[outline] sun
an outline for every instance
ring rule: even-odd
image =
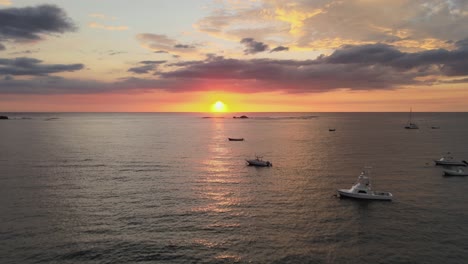
[[[211,107],[211,111],[214,112],[226,112],[226,106],[222,101],[218,101],[214,103]]]

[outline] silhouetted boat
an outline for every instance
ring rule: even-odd
[[[444,169],[443,171],[445,176],[468,176],[468,172],[463,170],[462,168],[459,168],[455,169]]]
[[[329,131],[332,132],[337,130],[334,128],[330,128]]]
[[[262,157],[256,156],[256,158],[254,159],[250,159],[245,161],[247,162],[249,166],[267,167],[271,167],[272,165],[273,164],[269,161],[266,161],[262,160]]]
[[[228,138],[229,141],[244,141],[244,138]]]
[[[406,124],[405,129],[419,129],[418,125],[412,121],[412,108],[410,108],[409,120],[408,121],[407,126]]]

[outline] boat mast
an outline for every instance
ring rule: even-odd
[[[409,120],[410,124],[412,120],[412,107],[410,107],[410,113],[409,118],[410,122]]]
[[[410,107],[409,119],[408,123],[411,124],[412,124],[412,107]]]

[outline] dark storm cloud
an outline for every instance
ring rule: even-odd
[[[23,41],[40,40],[42,34],[62,33],[75,30],[75,26],[68,17],[64,10],[54,5],[39,5],[41,6],[32,7],[14,8],[0,9],[0,39]]]
[[[465,38],[465,39],[455,42],[455,45],[459,48],[463,49],[468,48],[468,38]]]
[[[136,67],[131,67],[133,68],[128,69],[128,72],[132,72],[136,74],[145,74],[150,72],[151,71],[155,70],[155,65],[153,64],[149,64],[145,65]]]
[[[147,65],[162,64],[168,62],[165,60],[152,61],[146,60],[148,61],[140,61],[139,63]]]
[[[132,72],[136,74],[145,74],[150,72],[156,69],[157,65],[162,64],[163,64],[167,61],[164,60],[160,60],[162,61],[140,61],[139,64],[143,64],[142,66],[134,67],[128,69],[128,72]]]
[[[92,80],[70,79],[54,76],[36,76],[31,79],[26,80],[9,78],[0,79],[0,94],[37,94],[41,95],[56,94],[93,94],[116,93],[123,93],[127,94],[132,93],[138,93],[153,89],[163,89],[170,90],[181,85],[179,82],[175,82],[171,80],[146,79],[130,77],[131,78],[124,78],[112,83],[102,82]]]
[[[341,47],[343,48],[338,49],[329,56],[324,58],[323,60],[325,63],[340,64],[347,64],[351,63],[356,64],[366,64],[385,63],[390,61],[396,58],[403,56],[403,53],[398,50],[390,45],[382,44],[369,44],[365,45],[356,46],[348,45]]]
[[[328,56],[321,56],[314,60],[306,60],[302,61],[290,60],[257,59],[247,60],[230,59],[212,56],[202,61],[183,62],[176,64],[179,68],[169,72],[161,73],[161,77],[179,79],[208,79],[250,81],[257,81],[256,89],[282,89],[297,92],[307,92],[322,91],[342,88],[353,89],[392,89],[407,85],[431,85],[435,81],[418,81],[418,77],[438,76],[461,76],[468,75],[468,49],[458,41],[458,49],[452,50],[439,49],[410,53],[400,51],[391,45],[379,44],[352,46],[344,46]]]
[[[415,85],[431,85],[445,83],[468,83],[468,49],[463,41],[459,41],[454,50],[437,49],[417,52],[403,52],[390,45],[379,44],[354,46],[345,46],[328,55],[322,55],[315,59],[303,60],[256,59],[242,60],[209,54],[204,60],[184,61],[166,64],[165,71],[158,71],[158,78],[125,78],[112,83],[106,83],[94,81],[72,80],[48,76],[35,76],[30,80],[4,78],[0,80],[0,93],[57,93],[125,93],[159,89],[174,92],[201,91],[215,87],[217,83],[230,85],[222,85],[224,91],[249,93],[279,91],[293,93],[324,92],[338,89],[361,90],[386,90]],[[28,58],[20,58],[15,60],[0,59],[0,75],[13,76],[27,73],[31,75],[51,73],[55,70],[72,70],[83,65],[42,65],[40,60]],[[150,73],[166,61],[148,61],[139,61],[138,66],[128,71],[136,73]],[[439,78],[446,76],[461,76],[456,80],[444,81]]]
[[[274,52],[287,51],[289,50],[289,47],[279,46],[275,48],[270,51],[270,53]]]
[[[456,43],[457,49],[451,51],[443,49],[437,49],[411,53],[401,52],[392,46],[384,44],[374,44],[355,46],[345,46],[337,50],[328,57],[323,57],[319,59],[322,63],[341,64],[381,65],[389,66],[395,69],[404,70],[418,69],[419,70],[426,70],[431,66],[435,66],[440,68],[441,74],[449,76],[459,76],[468,74],[468,47],[465,41],[460,41]]]
[[[0,59],[0,74],[5,75],[22,75],[41,76],[47,75],[52,73],[67,72],[75,71],[80,70],[84,68],[84,64],[42,64],[42,61],[34,58],[21,57],[23,58],[7,59]]]
[[[265,43],[255,41],[253,38],[243,38],[240,42],[240,43],[245,45],[246,49],[244,50],[244,54],[253,54],[261,52],[268,50],[268,45],[264,44]]]
[[[415,84],[414,77],[416,77],[414,73],[403,75],[401,73],[384,66],[363,66],[359,67],[349,64],[326,64],[311,60],[302,61],[262,59],[246,60],[228,59],[221,57],[196,63],[192,62],[188,66],[174,71],[160,74],[163,78],[184,79],[205,79],[256,82],[255,88],[251,87],[250,92],[259,91],[284,90],[292,92],[315,92],[341,88],[358,89],[376,89],[391,88],[396,85],[400,85]],[[249,92],[246,89],[242,92]]]

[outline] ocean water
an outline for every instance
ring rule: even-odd
[[[434,166],[433,160],[448,152],[460,159],[468,160],[468,113],[412,113],[420,130],[403,130],[408,113],[249,113],[250,119],[216,118],[202,118],[210,114],[115,113],[105,114],[7,113],[13,120],[0,120],[0,263],[468,263],[468,177],[443,177],[441,168]],[[372,166],[371,175],[375,190],[393,192],[393,202],[369,202],[336,198],[336,189],[351,187],[364,166]],[[246,167],[245,159],[260,155],[274,164],[271,168]],[[244,142],[229,142],[227,137],[244,137]]]

